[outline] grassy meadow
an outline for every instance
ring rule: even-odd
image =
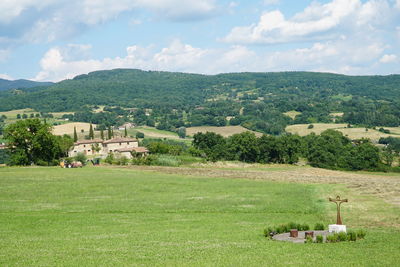
[[[88,167],[80,169],[40,168],[16,168],[2,167],[0,173],[0,266],[125,266],[129,265],[164,266],[263,266],[269,265],[362,266],[395,266],[400,259],[399,209],[370,195],[357,195],[354,190],[339,184],[316,184],[277,182],[257,180],[215,178],[162,173],[154,171],[123,168]],[[352,197],[350,204],[343,206],[343,218],[350,228],[365,228],[368,233],[365,240],[333,244],[294,244],[267,240],[261,233],[266,226],[290,222],[309,223],[312,227],[316,222],[331,223],[335,221],[335,207],[325,199],[333,195],[340,192]],[[359,215],[367,213],[371,216],[377,216],[382,223],[371,224],[367,217]],[[386,217],[396,221],[397,227],[384,223]],[[275,170],[272,174],[280,175],[280,170]]]

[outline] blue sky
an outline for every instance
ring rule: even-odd
[[[340,73],[352,75],[367,75],[400,73],[400,0],[318,0],[314,1],[290,0],[221,0],[117,0],[1,0],[0,5],[0,78],[16,79],[24,78],[42,81],[58,81],[95,70],[119,68],[132,68],[213,74],[227,72],[256,71],[318,71]]]

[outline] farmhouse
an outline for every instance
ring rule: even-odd
[[[106,157],[110,153],[118,153],[132,159],[132,152],[134,152],[142,155],[146,155],[149,151],[143,147],[139,147],[138,140],[131,138],[116,138],[108,140],[96,139],[88,140],[84,140],[76,142],[73,147],[69,152],[70,157],[76,156],[78,153],[82,153],[86,155],[96,155],[102,157]]]

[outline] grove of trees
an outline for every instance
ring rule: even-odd
[[[51,133],[51,126],[38,119],[27,119],[25,120],[21,120],[7,126],[4,131],[4,137],[7,141],[8,149],[7,149],[10,156],[8,164],[11,165],[29,165],[33,164],[50,166],[51,165],[57,165],[60,158],[67,156],[67,152],[73,144],[73,140],[69,135],[60,136],[56,136]]]
[[[293,164],[298,162],[300,157],[305,157],[311,166],[323,168],[349,170],[377,170],[382,167],[381,158],[381,153],[377,147],[368,140],[362,139],[354,143],[340,132],[332,130],[328,130],[318,135],[313,134],[303,137],[296,135],[283,135],[278,137],[264,135],[258,138],[252,132],[245,132],[225,138],[220,135],[211,132],[203,133],[198,133],[194,135],[193,146],[197,149],[199,154],[211,161],[224,160],[236,160],[251,163],[280,163]]]

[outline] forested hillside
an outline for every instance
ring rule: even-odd
[[[48,86],[54,84],[50,82],[38,82],[27,80],[22,79],[18,80],[12,80],[0,79],[0,91],[12,89],[29,88],[40,86]]]
[[[296,123],[332,122],[332,113],[343,112],[343,116],[337,117],[336,121],[367,126],[398,126],[400,122],[400,75],[380,76],[350,76],[322,73],[298,72],[264,73],[237,73],[214,75],[205,75],[152,71],[119,69],[108,71],[100,71],[78,76],[71,80],[66,80],[47,87],[33,88],[0,93],[0,111],[25,108],[33,108],[40,112],[75,111],[75,115],[68,116],[72,120],[86,121],[105,125],[118,123],[123,120],[132,120],[138,124],[145,124],[163,129],[178,128],[184,126],[215,125],[242,125],[247,128],[267,133],[278,134],[284,131],[286,125]],[[90,111],[96,106],[106,106],[105,111],[96,114]],[[282,114],[289,111],[297,111],[301,114],[293,118]]]

